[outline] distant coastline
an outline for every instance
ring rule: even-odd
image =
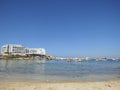
[[[40,55],[33,54],[29,55],[0,55],[0,59],[3,60],[66,60],[68,62],[72,62],[73,60],[77,60],[79,62],[89,60],[94,60],[98,61],[103,60],[101,61],[112,60],[120,60],[120,58],[69,58],[57,57],[50,55]]]
[[[99,58],[98,57],[94,58],[84,57],[86,58],[80,57],[82,58],[78,57],[69,58],[67,57],[65,58],[61,57],[57,57],[52,55],[48,55],[46,54],[46,50],[43,48],[27,48],[24,46],[20,44],[6,44],[2,46],[1,49],[0,59],[4,59],[7,60],[5,59],[10,60],[8,59],[13,60],[67,60],[68,62],[72,62],[73,60],[77,60],[79,62],[85,60],[97,60],[95,61],[104,60],[102,61],[111,60],[120,60],[120,57],[114,58],[109,58],[105,57]]]

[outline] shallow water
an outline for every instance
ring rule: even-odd
[[[0,60],[0,78],[11,79],[17,79],[15,78],[24,79],[28,79],[51,80],[107,80],[117,78],[119,75],[120,77],[120,60],[118,61],[109,60],[107,61],[97,61],[93,60],[78,62],[75,60],[71,61],[73,62],[68,62],[64,60],[57,60],[59,61],[53,60],[49,61],[41,60],[42,61],[38,60]]]

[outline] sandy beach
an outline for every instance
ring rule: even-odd
[[[75,81],[77,82],[73,81],[74,82],[70,81],[72,82],[68,81],[51,81],[53,82],[49,81],[38,81],[26,80],[28,81],[24,80],[25,81],[21,80],[19,81],[6,81],[0,82],[0,90],[120,90],[120,80],[108,81]]]
[[[70,63],[63,61],[47,61],[47,62],[43,64],[37,63],[37,61],[33,61],[17,60],[8,60],[10,61],[1,60],[0,63],[0,90],[120,90],[120,68],[119,70],[120,63],[117,61],[102,61],[98,62],[94,61],[87,61],[79,63],[74,62],[70,64]]]

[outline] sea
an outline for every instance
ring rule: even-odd
[[[44,80],[109,80],[120,79],[120,60],[109,60],[105,61],[101,60],[98,61],[94,60],[86,60],[79,62],[76,60],[71,61],[73,62],[68,62],[65,60],[0,60],[0,79],[7,79],[5,80],[14,79],[27,79]]]

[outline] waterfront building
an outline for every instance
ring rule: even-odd
[[[7,45],[3,45],[1,48],[1,55],[34,55],[32,54],[37,55],[45,55],[46,53],[45,54],[45,49],[43,48],[26,48],[22,45],[14,44],[5,44]]]
[[[26,48],[26,54],[30,55],[31,54],[41,55],[45,55],[45,49],[43,48]]]
[[[5,44],[7,45],[3,45],[1,49],[1,54],[4,55],[25,55],[25,47],[23,45],[11,44]]]

